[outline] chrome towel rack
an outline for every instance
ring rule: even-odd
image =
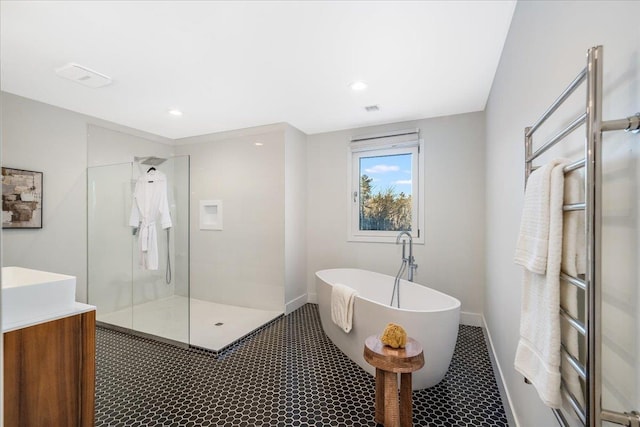
[[[564,168],[565,174],[584,167],[585,173],[585,202],[563,206],[565,211],[585,211],[586,270],[583,278],[561,273],[560,278],[585,293],[584,319],[577,319],[561,308],[560,316],[572,326],[583,337],[586,344],[586,361],[582,364],[579,355],[572,354],[563,346],[561,350],[563,357],[585,383],[584,407],[579,401],[565,386],[563,380],[562,394],[584,426],[600,427],[603,421],[634,427],[640,427],[640,413],[633,411],[619,413],[602,408],[602,370],[601,361],[602,339],[601,314],[602,288],[601,284],[602,174],[602,132],[623,130],[640,134],[640,113],[618,120],[602,121],[603,46],[589,48],[587,54],[587,65],[533,125],[525,128],[525,183],[534,169],[533,161],[584,124],[586,131],[584,158],[575,161]],[[533,134],[574,92],[585,80],[587,92],[585,111],[559,132],[533,151]],[[554,414],[561,426],[566,427],[570,425],[561,410],[554,409]]]

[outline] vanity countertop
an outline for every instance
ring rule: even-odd
[[[11,267],[2,267],[2,331],[6,332],[94,310],[95,306],[75,302],[76,277],[67,275],[19,267],[9,266]]]
[[[44,315],[34,317],[13,322],[2,322],[2,331],[3,333],[12,331],[59,319],[70,316],[85,313],[96,309],[96,307],[91,305],[75,302],[73,307],[56,313],[51,313]]]

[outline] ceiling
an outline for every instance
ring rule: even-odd
[[[0,6],[0,86],[1,90],[173,139],[281,122],[287,122],[308,134],[386,123],[484,110],[513,13],[516,1],[492,1],[262,1],[258,2],[168,1],[1,1]],[[53,70],[72,62],[112,77],[113,84],[100,88],[89,88],[58,76]],[[359,80],[368,83],[367,90],[351,91],[349,83]],[[182,117],[171,116],[167,111],[174,108],[183,111]],[[364,106],[379,105],[379,111],[367,112]]]

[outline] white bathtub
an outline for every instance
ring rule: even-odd
[[[432,387],[443,379],[448,369],[456,343],[459,322],[460,302],[456,298],[418,284],[402,280],[400,284],[400,309],[389,306],[394,282],[394,277],[359,269],[330,269],[316,272],[316,288],[320,315],[323,328],[325,332],[336,346],[351,359],[374,376],[376,370],[364,360],[363,354],[365,338],[375,334],[380,335],[388,323],[393,322],[403,326],[409,336],[420,342],[424,349],[425,365],[421,370],[414,372],[412,382],[414,390]],[[332,322],[330,305],[332,285],[338,283],[354,288],[358,293],[354,303],[353,328],[348,334]]]

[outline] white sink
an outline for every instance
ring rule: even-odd
[[[73,310],[75,306],[75,296],[76,278],[72,276],[18,267],[2,267],[2,322],[3,328],[16,324],[26,322],[37,322],[49,317],[61,314]]]

